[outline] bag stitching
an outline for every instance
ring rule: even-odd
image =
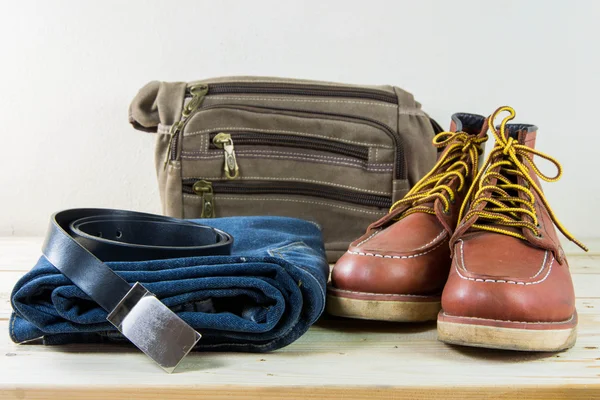
[[[313,134],[305,132],[294,131],[273,129],[265,129],[241,127],[217,127],[191,132],[185,132],[183,136],[192,136],[200,134],[226,130],[243,130],[253,132],[278,133],[291,134],[302,136],[306,136],[325,139],[329,140],[354,144],[370,147],[377,147],[385,149],[394,149],[394,147],[380,144],[361,142],[338,138],[334,138],[327,136]]]
[[[262,79],[258,80],[244,79],[236,79],[234,80],[226,80],[227,83],[284,83],[297,84],[301,85],[303,84],[307,85],[316,84],[327,86],[346,88],[353,89],[360,89],[364,87],[357,85],[350,85],[336,82],[320,81],[291,80],[287,79]],[[199,83],[213,84],[223,82],[221,81],[207,81],[199,81]],[[383,89],[379,89],[386,93],[393,94],[392,92]]]
[[[391,167],[385,168],[381,168],[373,167],[368,165],[353,163],[331,160],[325,160],[317,158],[300,157],[292,156],[283,156],[263,154],[255,154],[238,152],[237,157],[244,158],[248,157],[253,158],[265,158],[286,159],[290,160],[313,161],[321,161],[326,162],[330,164],[342,165],[361,168],[371,171],[384,172],[389,172],[394,169]],[[191,160],[195,159],[199,160],[204,159],[217,159],[223,157],[219,155],[220,156],[186,156],[185,159]]]
[[[357,209],[358,208],[347,207],[330,203],[318,202],[313,201],[292,199],[278,198],[244,198],[223,196],[219,196],[215,195],[214,197],[226,200],[251,201],[283,201],[301,203],[320,205],[328,206],[367,214],[375,214],[377,215],[386,214],[386,211],[373,211]],[[184,197],[186,197],[198,200],[200,196],[184,193]]]
[[[393,168],[393,163],[369,163],[368,161],[358,160],[353,158],[343,157],[327,156],[318,154],[286,152],[267,150],[239,150],[236,153],[240,155],[264,154],[269,155],[284,155],[297,156],[315,158],[319,158],[329,160],[336,160],[353,163],[359,165],[372,166],[376,167],[380,166],[382,167],[386,166],[390,168]],[[187,157],[191,155],[197,155],[199,156],[206,153],[194,151],[195,152],[185,151],[181,153]],[[222,155],[210,155],[214,158],[220,158]]]
[[[373,105],[386,107],[391,108],[398,108],[398,104],[390,104],[386,103],[350,100],[340,100],[318,99],[308,99],[292,97],[281,98],[257,97],[241,97],[219,96],[211,96],[206,99],[209,100],[236,100],[242,101],[246,100],[255,101],[275,101],[279,102],[281,101],[294,102],[317,103],[331,103],[348,104]]]
[[[240,177],[236,179],[245,180],[263,180],[286,181],[296,181],[310,183],[314,183],[328,185],[361,191],[365,193],[379,194],[386,195],[390,195],[390,192],[385,192],[370,190],[366,190],[361,188],[345,185],[314,180],[309,179],[295,178],[288,178],[282,179],[271,177]],[[203,177],[194,176],[192,177],[183,177],[183,179],[221,179],[221,176]]]
[[[318,154],[303,153],[291,152],[287,152],[271,150],[236,150],[236,154],[270,154],[281,155],[302,156],[319,158],[344,161],[363,164],[376,165],[394,165],[391,163],[368,163],[368,161],[359,160],[355,158],[347,157],[341,157],[329,156]],[[200,155],[204,152],[192,151],[186,151],[181,153],[187,156],[192,155]]]
[[[427,116],[426,113],[421,110],[404,109],[399,107],[398,110],[398,115],[405,115],[418,116],[425,117]]]

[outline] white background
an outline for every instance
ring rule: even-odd
[[[250,1],[8,1],[0,3],[0,127],[2,134],[0,157],[0,235],[43,235],[51,212],[64,208],[94,206],[160,212],[153,162],[154,136],[133,130],[127,123],[127,106],[140,87],[150,80],[189,80],[236,74],[278,76],[370,84],[395,84],[413,93],[431,115],[447,128],[451,113],[461,111],[488,114],[504,103],[516,107],[518,120],[539,125],[538,149],[557,157],[565,169],[562,181],[543,186],[561,221],[580,239],[600,239],[598,172],[600,133],[597,125],[600,90],[600,2],[596,1]]]

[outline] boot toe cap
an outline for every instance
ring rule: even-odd
[[[446,315],[502,321],[525,322],[556,322],[565,321],[573,317],[575,311],[573,287],[566,266],[560,264],[551,256],[538,276],[532,276],[528,278],[516,278],[508,276],[488,275],[474,273],[464,268],[455,257],[448,281],[442,295],[442,309]],[[507,265],[497,260],[489,259],[489,270],[501,270]],[[519,259],[514,259],[512,269],[519,269]]]
[[[397,255],[380,252],[358,251],[349,251],[340,258],[333,269],[331,281],[333,287],[344,290],[368,293],[393,294],[433,294],[441,292],[447,276],[450,263],[447,241],[428,252],[417,256],[413,254],[403,255]]]

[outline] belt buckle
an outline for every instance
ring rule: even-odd
[[[110,313],[107,318],[122,334],[167,372],[171,373],[185,356],[189,353],[202,336],[166,306],[141,284],[137,282]]]

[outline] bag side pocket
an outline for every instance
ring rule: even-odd
[[[184,102],[187,84],[182,82],[171,83],[152,81],[143,87],[134,98],[129,109],[129,121],[135,129],[158,134],[155,152],[155,164],[159,186],[159,190],[163,214],[180,218],[184,217],[182,204],[183,200],[181,184],[181,161],[169,161],[168,153],[170,149],[171,136],[168,129],[180,118]]]

